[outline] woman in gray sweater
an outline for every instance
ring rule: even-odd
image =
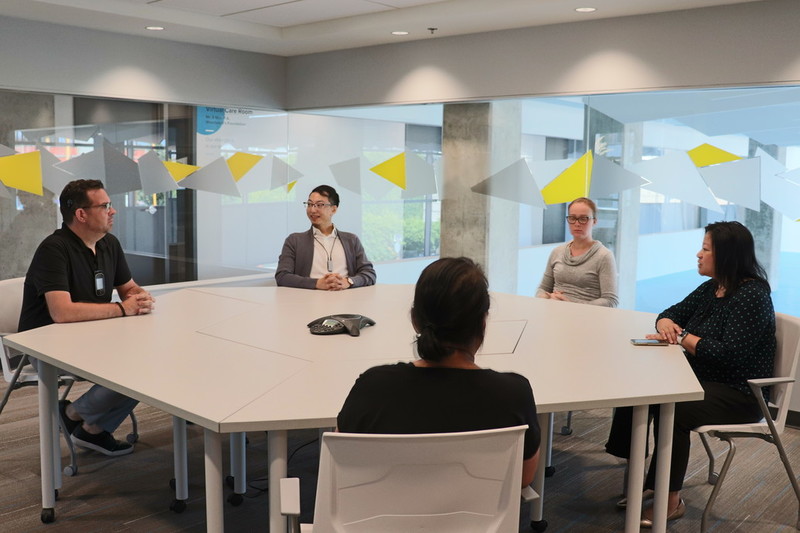
[[[613,254],[598,241],[593,240],[592,229],[597,222],[596,205],[590,198],[580,197],[569,203],[567,220],[572,237],[571,241],[557,247],[551,253],[541,282],[535,297],[547,298],[610,307],[616,307],[618,303],[616,266]]]

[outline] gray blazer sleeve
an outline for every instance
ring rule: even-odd
[[[278,286],[312,289],[316,289],[316,280],[309,277],[313,260],[313,234],[310,229],[306,232],[289,234],[285,241],[279,259],[275,275],[275,279]]]
[[[352,233],[339,232],[339,236],[344,248],[348,272],[353,282],[352,288],[374,285],[377,278],[373,265],[368,259],[366,255],[363,247],[358,237]]]

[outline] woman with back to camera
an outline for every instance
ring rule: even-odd
[[[580,197],[569,203],[567,219],[572,240],[553,249],[550,255],[539,287],[536,292],[536,297],[583,303],[601,306],[616,307],[618,303],[616,266],[613,254],[598,241],[593,239],[592,231],[597,222],[597,206],[590,198]]]
[[[337,418],[338,431],[357,433],[384,433],[401,434],[457,432],[500,428],[528,424],[524,440],[522,487],[531,484],[538,463],[540,435],[532,389],[527,379],[515,373],[503,373],[481,368],[475,363],[475,355],[483,341],[490,302],[487,279],[479,266],[469,258],[441,258],[424,269],[416,285],[411,317],[413,327],[417,334],[416,345],[419,360],[375,367],[363,373],[354,384]]]
[[[775,315],[765,272],[756,259],[753,238],[748,229],[738,222],[718,222],[707,225],[701,250],[697,254],[699,275],[711,277],[681,301],[662,312],[656,319],[656,334],[648,334],[647,338],[663,340],[681,346],[705,393],[704,400],[676,403],[669,487],[668,520],[680,518],[685,514],[685,505],[680,494],[689,459],[690,433],[693,428],[708,424],[735,424],[759,421],[762,416],[757,401],[747,383],[748,379],[771,377],[776,346],[775,329]],[[629,455],[632,410],[628,408],[616,409],[606,449],[609,454],[628,459]],[[654,489],[657,455],[654,451],[644,486],[647,491]],[[652,508],[643,513],[642,526],[652,527]],[[658,424],[656,419],[655,427],[658,440]],[[658,408],[652,412],[658,419]]]

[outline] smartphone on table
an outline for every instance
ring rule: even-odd
[[[636,346],[668,346],[669,344],[667,341],[655,339],[650,339],[642,338],[640,339],[631,339],[631,343]]]

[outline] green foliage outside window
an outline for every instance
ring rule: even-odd
[[[397,204],[386,204],[382,203],[365,205],[362,213],[363,221],[362,240],[368,257],[374,262],[421,257],[425,256],[425,237],[424,202],[405,202]],[[437,219],[431,222],[430,249],[430,256],[439,254],[440,230],[440,223]]]

